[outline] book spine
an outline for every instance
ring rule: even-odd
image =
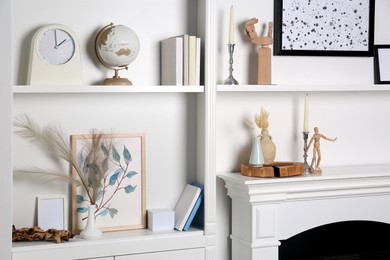
[[[175,37],[167,39],[161,41],[161,85],[183,85],[183,43],[183,39],[180,37]]]
[[[196,36],[189,36],[189,56],[188,65],[189,81],[189,85],[196,85]]]

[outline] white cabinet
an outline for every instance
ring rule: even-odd
[[[12,259],[15,260],[48,260],[55,259],[60,260],[93,259],[101,257],[116,257],[120,256],[133,257],[140,255],[144,255],[156,256],[167,251],[167,255],[176,257],[185,255],[190,259],[205,260],[205,251],[206,243],[204,233],[202,230],[191,229],[185,232],[175,231],[153,232],[145,229],[130,231],[104,233],[101,238],[94,240],[86,240],[82,239],[77,236],[67,243],[55,244],[51,242],[21,242],[14,245]],[[198,258],[189,258],[196,256]]]
[[[159,259],[180,260],[184,259],[189,260],[197,260],[204,259],[204,250],[203,248],[199,248],[197,249],[181,250],[165,252],[160,252],[145,254],[135,255],[121,256],[117,256],[116,255],[115,260],[152,260]]]

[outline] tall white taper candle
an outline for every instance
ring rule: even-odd
[[[234,10],[233,6],[231,6],[230,11],[230,16],[229,33],[229,44],[234,44]]]
[[[306,94],[304,108],[304,123],[303,130],[304,132],[308,132],[308,125],[309,109],[309,99],[308,94]]]

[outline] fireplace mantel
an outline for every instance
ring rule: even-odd
[[[291,237],[304,231],[323,225],[342,221],[361,220],[390,223],[390,165],[362,165],[360,166],[323,168],[323,175],[304,175],[286,178],[256,178],[243,176],[239,173],[225,173],[217,175],[225,181],[228,195],[232,198],[232,259],[277,260],[280,241]]]

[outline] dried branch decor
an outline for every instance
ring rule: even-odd
[[[96,219],[98,227],[103,231],[144,228],[146,215],[145,204],[145,138],[143,133],[107,134],[98,133],[93,130],[91,134],[83,135],[71,135],[72,144],[68,141],[68,136],[63,133],[61,129],[50,124],[42,128],[27,115],[23,115],[14,121],[15,133],[36,145],[51,157],[62,159],[70,164],[72,173],[55,170],[46,170],[36,167],[31,167],[27,169],[15,169],[13,174],[26,176],[40,177],[50,180],[65,181],[72,184],[72,231],[75,235],[82,229],[88,217],[89,205],[95,205],[93,215]]]
[[[89,169],[89,174],[85,174],[77,162],[77,158],[73,156],[69,141],[65,137],[65,135],[61,129],[53,125],[49,125],[42,128],[26,114],[17,118],[14,122],[14,126],[19,129],[14,132],[23,138],[36,145],[50,156],[56,157],[66,161],[74,168],[77,174],[75,175],[70,175],[66,172],[60,172],[56,170],[46,170],[36,167],[31,167],[28,169],[15,169],[13,174],[33,175],[43,177],[52,180],[59,180],[66,181],[72,184],[82,187],[88,197],[91,204],[95,204],[98,195],[98,191],[101,186],[101,181],[104,175],[104,170],[95,163],[101,160],[101,157],[106,155],[97,152],[98,147],[97,147],[103,134],[93,133],[94,138],[89,149],[89,156],[90,160]]]

